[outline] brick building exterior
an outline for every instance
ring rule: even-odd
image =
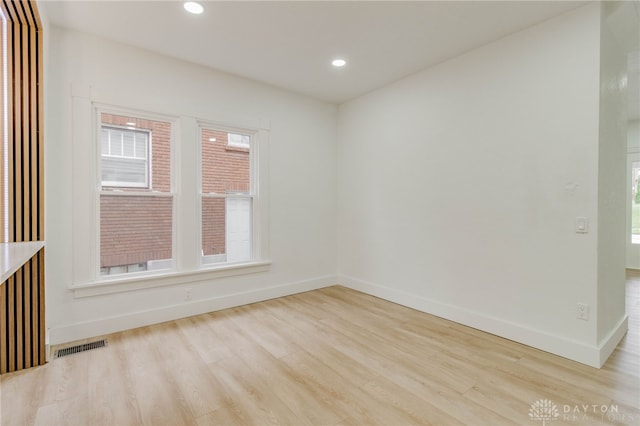
[[[103,113],[101,117],[102,125],[124,130],[149,131],[148,184],[146,188],[134,188],[126,186],[103,186],[103,191],[114,191],[114,194],[101,194],[100,199],[100,251],[101,271],[102,275],[152,269],[150,261],[165,261],[172,258],[173,199],[170,195],[171,187],[170,162],[171,142],[171,123],[149,120]],[[202,190],[204,194],[248,193],[250,188],[249,147],[229,145],[227,131],[202,129]],[[224,198],[211,198],[204,196],[202,202],[202,255],[221,255],[226,253],[226,203]]]

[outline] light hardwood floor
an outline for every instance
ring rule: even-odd
[[[558,418],[546,421],[546,425],[619,424],[640,424],[640,274],[628,272],[628,292],[629,332],[604,367],[598,370],[482,332],[338,286],[106,336],[109,347],[55,359],[45,366],[1,376],[1,425],[127,425],[131,424],[164,425],[192,424],[203,425],[285,424],[294,425],[407,425],[426,424],[449,425],[543,425],[543,421],[529,418],[531,403],[549,399],[558,410]],[[603,408],[612,412],[602,416]]]

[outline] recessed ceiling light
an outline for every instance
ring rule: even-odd
[[[342,67],[346,65],[346,61],[343,59],[335,59],[332,61],[332,65],[335,67]]]
[[[190,1],[189,2],[185,2],[183,6],[184,6],[185,10],[193,14],[202,14],[204,10],[203,6],[199,3]]]
[[[213,138],[209,138],[209,141],[214,142],[216,141],[216,138],[212,137]]]

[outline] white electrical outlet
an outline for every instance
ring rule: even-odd
[[[588,218],[584,217],[576,217],[575,222],[575,232],[578,233],[588,233],[589,231],[589,227]]]
[[[584,303],[577,303],[577,318],[585,321],[589,320],[589,305]]]
[[[190,301],[192,298],[192,288],[185,288],[184,300],[186,301]]]

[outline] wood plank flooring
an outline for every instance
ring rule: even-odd
[[[57,359],[44,366],[0,376],[0,424],[5,425],[370,425],[543,425],[542,419],[534,421],[529,417],[531,405],[539,400],[551,400],[559,416],[545,425],[620,424],[640,425],[640,273],[629,271],[627,279],[629,332],[604,367],[600,370],[338,286],[106,336],[108,347]]]

